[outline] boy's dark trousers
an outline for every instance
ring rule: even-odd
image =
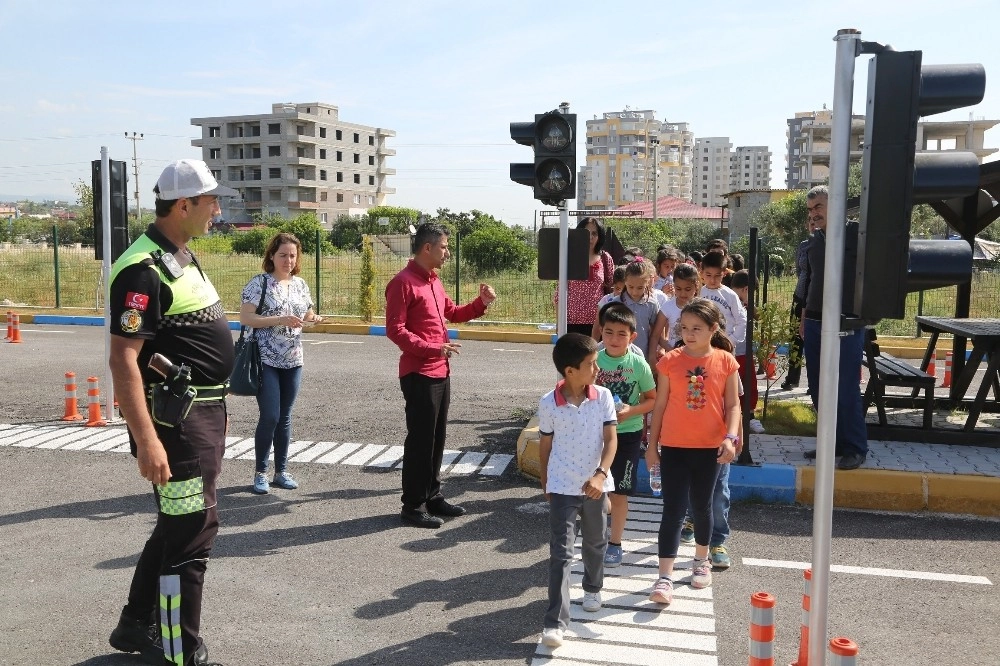
[[[416,509],[427,502],[442,499],[440,473],[445,443],[447,419],[450,400],[450,377],[432,378],[416,373],[410,373],[400,378],[400,385],[404,396],[407,434],[404,444],[402,476],[402,503],[404,509]]]
[[[598,592],[603,588],[604,558],[607,546],[607,506],[606,493],[602,493],[599,499],[591,499],[583,495],[576,496],[551,493],[550,498],[550,549],[548,607],[544,620],[544,627],[566,629],[570,620],[570,604],[569,583],[576,536],[575,525],[578,514],[580,518],[582,544],[581,551],[584,567],[584,572],[582,585],[585,592]]]

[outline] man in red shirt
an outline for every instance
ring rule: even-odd
[[[450,402],[450,356],[458,353],[461,345],[450,341],[445,320],[456,323],[465,322],[482,316],[496,297],[494,288],[481,283],[479,296],[465,306],[458,307],[447,297],[437,272],[450,256],[447,228],[437,223],[423,223],[417,228],[413,241],[414,257],[386,286],[386,334],[402,351],[399,363],[400,386],[404,395],[407,431],[404,447],[402,478],[402,520],[419,527],[436,528],[443,524],[442,516],[461,516],[466,512],[463,507],[447,502],[441,492],[440,471],[444,448],[448,407]]]

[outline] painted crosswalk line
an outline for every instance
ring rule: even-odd
[[[690,572],[694,550],[693,546],[680,546],[674,577],[675,584],[673,601],[668,607],[649,601],[648,596],[658,576],[657,537],[662,506],[659,500],[643,498],[629,498],[629,517],[622,543],[624,553],[622,566],[604,569],[601,609],[595,612],[583,611],[583,566],[578,538],[571,568],[571,596],[570,623],[565,633],[563,645],[554,649],[538,643],[530,666],[590,666],[597,664],[612,666],[718,666],[715,611],[712,588],[696,589],[690,587]]]
[[[0,424],[0,446],[54,450],[123,453],[129,452],[130,448],[127,432],[123,427],[87,427],[80,424]],[[398,470],[402,468],[403,446],[368,443],[296,440],[289,444],[289,460],[294,463],[334,464],[368,468]],[[514,455],[476,451],[445,450],[442,463],[442,474],[457,476],[501,476],[511,465]],[[255,438],[233,435],[226,438],[225,459],[253,460],[255,456]]]

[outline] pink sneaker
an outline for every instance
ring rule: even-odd
[[[672,601],[673,584],[670,578],[660,577],[654,586],[649,598],[650,601],[660,604],[669,605]]]

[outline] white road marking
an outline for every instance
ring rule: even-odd
[[[384,445],[374,444],[368,444],[363,446],[360,450],[340,462],[343,464],[357,466],[362,466],[386,448]]]
[[[532,354],[536,352],[533,350],[496,348],[491,351],[500,352],[526,353]]]
[[[318,463],[329,464],[338,463],[345,457],[362,446],[362,444],[346,442],[341,444],[328,453],[314,461]]]
[[[491,454],[483,466],[479,474],[487,476],[500,476],[513,459],[514,455],[500,454]]]
[[[243,453],[254,448],[255,444],[254,438],[250,437],[239,441],[232,445],[227,447],[223,457],[226,459],[236,458]]]
[[[918,580],[931,580],[986,585],[994,585],[987,577],[930,572],[888,569],[839,565],[830,565],[831,572],[913,579]],[[751,566],[757,566],[805,570],[811,567],[811,563],[805,562],[775,560],[751,558],[741,558],[742,563]]]
[[[459,462],[455,463],[450,469],[448,473],[458,475],[466,475],[475,473],[487,456],[485,453],[468,451],[464,453]]]
[[[325,340],[321,341],[304,341],[311,345],[332,344],[353,344],[357,345],[364,344],[364,341],[353,341],[331,340]]]
[[[297,455],[289,458],[291,462],[311,462],[339,444],[335,442],[331,442],[321,441]]]
[[[392,468],[397,462],[401,462],[403,454],[403,446],[399,445],[395,445],[389,447],[383,452],[377,456],[368,463],[368,467],[385,468]]]

